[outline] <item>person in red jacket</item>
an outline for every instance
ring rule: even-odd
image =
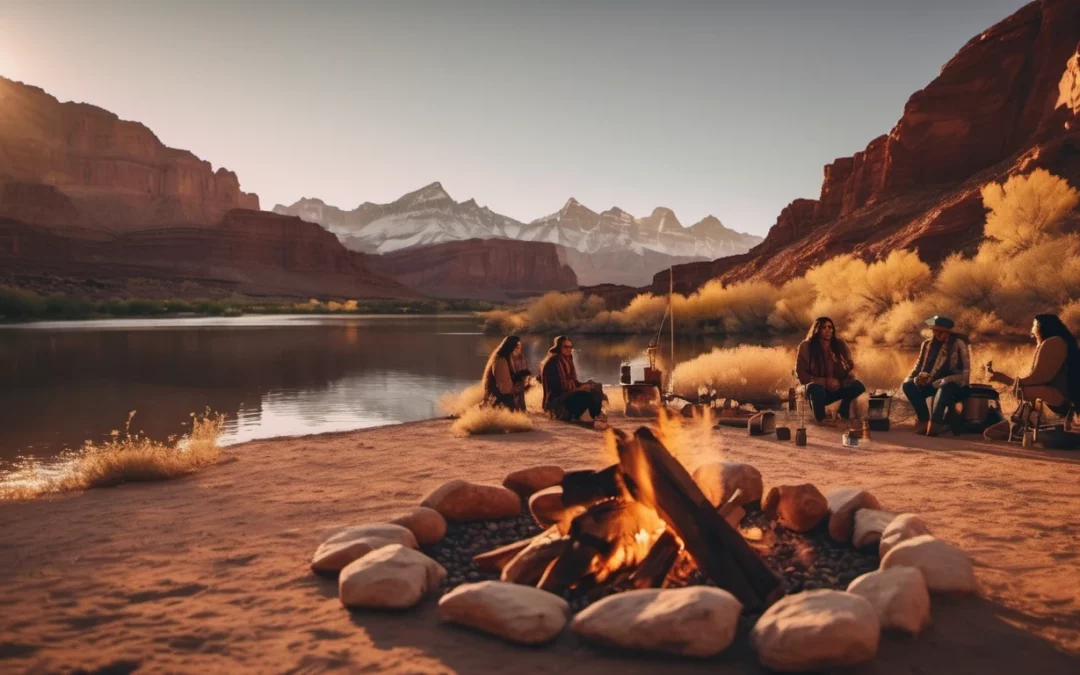
[[[603,404],[607,399],[600,385],[594,381],[581,382],[578,378],[573,358],[573,344],[569,337],[562,335],[555,338],[554,342],[541,366],[541,381],[543,388],[543,408],[558,419],[566,421],[577,421],[587,410],[594,420],[605,421],[602,410]]]

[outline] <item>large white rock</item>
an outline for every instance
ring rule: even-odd
[[[576,615],[571,624],[571,630],[584,639],[600,644],[639,650],[669,653],[687,656],[708,657],[719,653],[728,647],[734,638],[742,605],[733,595],[721,589],[702,586],[674,589],[647,589],[630,591],[613,595],[594,603]]]
[[[902,542],[893,547],[881,561],[881,569],[885,570],[900,566],[915,567],[921,572],[929,589],[934,592],[975,593],[978,589],[971,558],[967,553],[955,546],[929,535],[921,535]]]
[[[894,567],[889,569],[874,571],[857,577],[847,588],[848,592],[866,598],[875,609],[882,628],[901,630],[916,636],[930,623],[930,597],[926,582],[921,572],[915,567]]]
[[[440,513],[443,517],[452,522],[466,522],[509,517],[519,514],[521,510],[521,501],[517,494],[505,487],[478,484],[458,479],[447,482],[432,492],[421,502],[421,506],[432,508]]]
[[[418,545],[416,538],[408,528],[395,524],[378,524],[347,527],[337,531],[327,538],[317,549],[311,560],[311,569],[317,573],[330,574],[338,572],[349,564],[373,550],[392,544],[397,544],[416,549]]]
[[[881,505],[877,498],[867,491],[856,487],[842,487],[831,490],[826,496],[830,513],[828,527],[830,537],[835,541],[842,543],[851,543],[853,534],[855,514],[860,509],[880,509]]]
[[[854,547],[860,549],[878,546],[883,532],[897,515],[893,513],[875,509],[861,508],[855,512],[854,523],[854,531],[852,541]]]
[[[536,644],[552,640],[562,631],[570,611],[568,603],[561,597],[533,587],[494,581],[461,585],[442,597],[439,602],[439,613],[442,619],[458,623],[517,643]]]
[[[751,640],[762,664],[774,670],[792,672],[842,667],[859,663],[872,659],[876,653],[880,635],[880,627],[875,610],[864,597],[833,590],[812,590],[784,597],[773,605],[761,616],[751,632]]]
[[[408,528],[420,544],[428,545],[438,543],[445,535],[447,528],[447,523],[444,517],[432,508],[420,506],[414,508],[407,514],[394,519],[390,522]]]
[[[339,599],[345,607],[387,608],[402,609],[414,606],[430,591],[438,587],[447,574],[446,570],[438,563],[422,553],[404,546],[393,544],[375,550],[345,567],[339,577]]]
[[[750,464],[732,461],[723,461],[704,464],[696,468],[693,474],[693,478],[709,501],[715,506],[719,506],[727,502],[736,490],[741,490],[739,505],[759,501],[763,494],[762,474]]]
[[[903,513],[895,517],[882,532],[879,548],[879,557],[884,558],[893,547],[901,542],[921,535],[930,534],[930,530],[918,516],[912,513]]]

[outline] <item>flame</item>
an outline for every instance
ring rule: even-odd
[[[629,502],[610,519],[604,522],[605,537],[614,544],[611,552],[605,556],[597,556],[593,561],[589,571],[595,575],[597,582],[601,582],[626,567],[636,567],[645,557],[655,542],[665,530],[665,524],[654,510],[636,502]]]
[[[720,436],[714,432],[715,421],[712,407],[695,406],[689,419],[667,409],[662,409],[657,420],[657,436],[672,455],[685,467],[690,470],[703,463],[723,460],[723,453]]]

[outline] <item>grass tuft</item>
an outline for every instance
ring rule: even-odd
[[[451,431],[454,435],[463,437],[473,435],[514,433],[529,431],[533,428],[532,421],[526,413],[518,412],[513,412],[503,408],[489,407],[473,407],[462,414],[451,426]]]

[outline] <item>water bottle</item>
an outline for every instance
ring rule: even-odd
[[[1024,432],[1022,440],[1022,447],[1026,449],[1030,449],[1033,445],[1034,439],[1033,430],[1028,430]]]

